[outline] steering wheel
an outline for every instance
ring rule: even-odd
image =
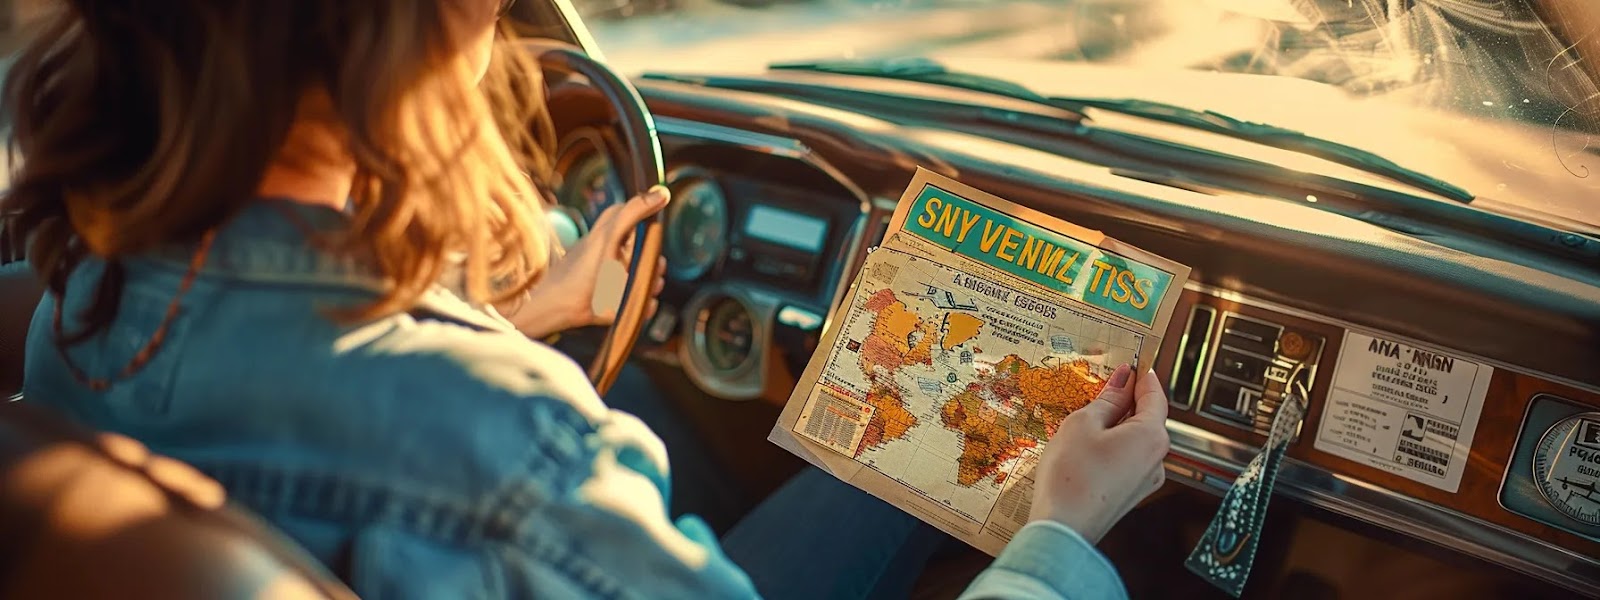
[[[606,99],[611,111],[622,154],[613,161],[627,197],[634,197],[665,181],[664,161],[653,120],[637,90],[623,78],[576,47],[549,41],[533,41],[525,46],[538,54],[538,61],[543,71],[581,76]],[[655,279],[662,246],[662,228],[658,213],[642,220],[636,228],[626,283],[614,321],[603,337],[597,353],[588,367],[588,374],[598,393],[605,394],[617,378],[643,327],[650,298],[649,289]]]

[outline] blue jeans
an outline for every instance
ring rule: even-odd
[[[914,517],[815,468],[808,466],[744,517],[723,536],[722,544],[729,557],[749,574],[764,597],[773,600],[907,598],[928,559],[953,539]],[[673,469],[673,514],[718,509],[740,504],[727,498],[733,491],[693,432],[641,370],[629,364],[605,400],[611,406],[637,415],[666,442]]]
[[[815,468],[808,466],[739,523],[722,541],[726,553],[749,574],[758,589],[767,599],[812,599],[907,598],[929,559],[951,538],[914,517]]]

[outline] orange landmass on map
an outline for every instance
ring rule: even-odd
[[[1085,362],[1033,365],[1015,355],[1008,355],[995,364],[993,369],[942,404],[940,412],[943,425],[961,434],[962,448],[958,461],[957,484],[971,486],[989,476],[1003,482],[999,467],[1028,448],[1046,442],[1066,416],[1094,399],[1105,382]],[[872,386],[865,401],[875,409],[856,454],[904,436],[919,422],[909,411],[892,377],[902,366],[931,363],[935,344],[947,352],[975,338],[984,323],[979,317],[957,312],[946,313],[941,319],[923,319],[898,299],[892,290],[884,289],[872,294],[864,307],[872,313],[870,333],[862,340],[858,362]]]
[[[903,437],[919,420],[906,409],[903,402],[892,389],[884,387],[876,387],[866,396],[866,402],[874,408],[874,412],[868,423],[861,442],[856,451],[856,456],[866,449]]]
[[[875,408],[857,452],[903,437],[918,421],[907,409],[891,376],[906,364],[932,364],[932,349],[939,336],[939,323],[921,318],[897,298],[891,289],[881,289],[868,298],[864,308],[873,313],[870,333],[862,340],[858,359],[859,365],[873,385],[865,401]]]
[[[974,338],[978,333],[983,323],[981,319],[975,316],[964,313],[952,312],[945,317],[945,334],[941,344],[944,350],[948,351]]]
[[[958,462],[958,485],[969,486],[996,473],[1001,464],[1020,455],[1023,450],[1047,441],[1065,417],[1095,398],[1105,381],[1093,373],[1084,361],[1054,365],[1034,366],[1014,355],[1009,355],[995,365],[995,369],[952,397],[941,407],[941,420],[944,425],[962,435],[963,447]]]
[[[938,337],[937,323],[930,324],[927,320],[919,320],[916,331],[912,336],[914,343],[904,359],[904,364],[932,364],[932,351]]]
[[[879,291],[869,298],[864,308],[874,313],[871,324],[871,331],[862,342],[859,359],[861,368],[870,377],[876,377],[876,367],[881,367],[891,373],[905,363],[907,354],[911,351],[910,336],[919,327],[921,319],[896,298],[891,290],[885,289]]]
[[[931,364],[933,345],[939,337],[939,322],[920,318],[898,300],[892,290],[884,289],[873,294],[864,307],[874,313],[871,323],[871,331],[862,342],[859,360],[864,373],[875,380],[878,376],[877,366],[890,374],[903,366],[911,364]]]

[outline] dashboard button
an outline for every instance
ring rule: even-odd
[[[1222,344],[1260,355],[1272,356],[1276,354],[1279,336],[1283,329],[1279,326],[1233,316],[1224,319]]]
[[[777,319],[780,324],[807,332],[819,329],[823,323],[823,317],[811,311],[793,306],[785,306],[777,313]]]
[[[661,304],[658,309],[655,317],[648,327],[648,336],[651,341],[657,343],[664,343],[675,333],[678,322],[677,309],[667,304]]]
[[[1265,376],[1270,364],[1267,360],[1227,348],[1221,348],[1218,353],[1214,366],[1214,375],[1222,375],[1237,380],[1242,383],[1261,385],[1265,380]]]
[[[1290,369],[1280,364],[1271,364],[1266,367],[1265,376],[1266,380],[1283,384],[1287,384],[1291,375]]]
[[[754,262],[753,267],[757,273],[770,276],[779,276],[785,274],[785,265],[778,261],[768,257],[762,256],[758,256]]]
[[[1309,355],[1313,348],[1313,344],[1302,334],[1291,331],[1282,335],[1279,340],[1279,351],[1286,358],[1298,361],[1306,359]]]
[[[1256,407],[1262,397],[1262,391],[1241,387],[1238,391],[1235,401],[1234,410],[1241,414],[1250,414],[1256,412]]]
[[[1236,424],[1249,427],[1253,425],[1255,404],[1261,399],[1261,392],[1224,379],[1215,378],[1210,381],[1206,394],[1206,401],[1203,407],[1203,411],[1214,417]]]

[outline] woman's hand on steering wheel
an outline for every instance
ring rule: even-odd
[[[577,327],[610,325],[616,317],[616,306],[601,311],[596,310],[594,298],[606,260],[616,261],[624,268],[613,275],[626,277],[635,230],[640,221],[662,210],[670,199],[670,190],[658,184],[645,194],[608,207],[600,214],[587,234],[550,266],[542,278],[508,317],[521,333],[536,339]],[[657,276],[650,289],[650,300],[645,315],[653,315],[658,306],[656,297],[664,287],[665,259],[661,258],[656,272]]]

